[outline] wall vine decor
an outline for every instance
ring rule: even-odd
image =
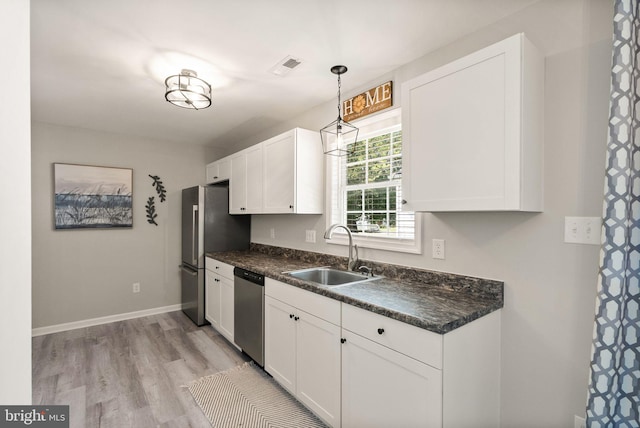
[[[147,222],[154,225],[158,226],[158,224],[155,220],[157,216],[155,208],[155,198],[153,197],[149,197],[146,206],[145,205],[146,210]]]
[[[149,173],[149,177],[153,180],[153,184],[151,185],[155,186],[156,191],[159,197],[161,202],[164,202],[166,199],[166,190],[159,176],[155,175],[150,175]]]

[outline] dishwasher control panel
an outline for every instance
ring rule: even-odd
[[[234,270],[234,276],[239,277],[256,284],[264,285],[264,276],[260,274],[246,270],[241,268],[235,267]]]

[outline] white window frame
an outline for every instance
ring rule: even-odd
[[[353,240],[358,247],[417,254],[422,254],[422,215],[418,212],[414,212],[414,239],[399,238],[388,236],[381,236],[373,234],[366,234],[353,233]],[[326,183],[327,187],[326,214],[325,218],[327,228],[333,223],[343,223],[341,217],[345,197],[340,193],[341,180],[339,168],[339,158],[332,156],[326,156]],[[386,128],[400,124],[400,107],[352,123],[360,129],[359,137]],[[338,228],[330,239],[325,241],[330,244],[348,245],[347,233]]]

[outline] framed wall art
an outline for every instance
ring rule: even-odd
[[[132,183],[133,169],[58,163],[53,163],[54,179],[54,219],[55,229],[78,229],[133,228]]]

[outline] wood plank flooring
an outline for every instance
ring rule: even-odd
[[[210,326],[198,327],[180,311],[46,335],[33,338],[33,405],[70,404],[70,426],[79,428],[108,427],[118,428],[137,427],[187,428],[210,427],[209,423],[184,385],[203,376],[210,375],[239,365],[249,360]]]

